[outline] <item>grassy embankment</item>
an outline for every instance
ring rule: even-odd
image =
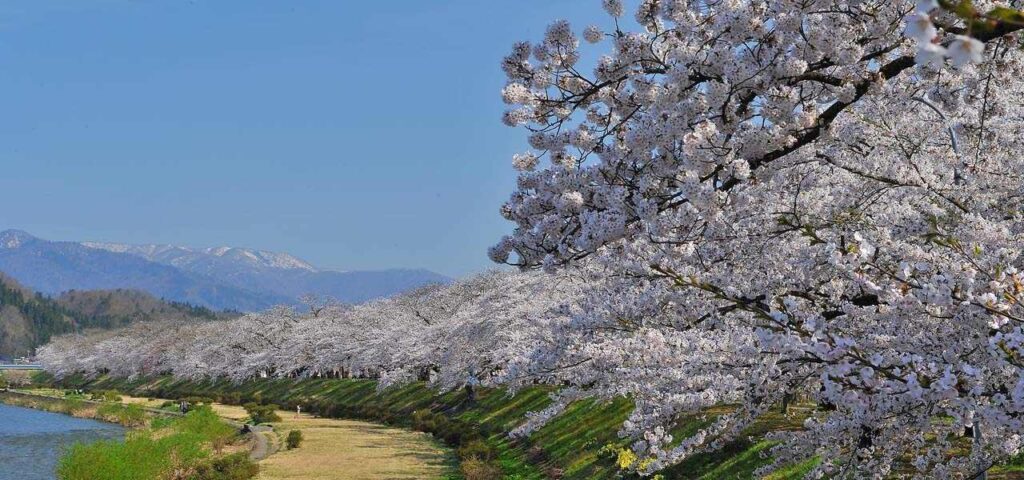
[[[252,432],[250,459],[259,460],[259,480],[392,478],[397,479],[458,478],[454,455],[427,434],[360,421],[321,418],[278,409],[277,417],[268,422],[274,430]],[[177,416],[178,402],[162,398],[133,397],[111,390],[94,390],[84,394],[76,394],[69,390],[53,388],[33,388],[21,381],[23,389],[10,392],[0,392],[0,402],[78,416],[103,420],[137,428],[147,424],[147,418],[155,415]],[[180,441],[191,439],[179,436],[154,442],[130,439],[129,449],[116,448],[113,442],[90,452],[79,452],[78,457],[95,464],[99,458],[134,456],[134,452],[147,452],[149,458],[160,459],[172,451],[192,463],[192,445],[182,445]],[[251,415],[244,407],[212,403],[209,399],[189,398],[190,403],[202,403],[220,418],[230,421],[235,431],[242,423],[252,423]],[[181,477],[181,472],[193,476],[187,468],[169,476],[164,472],[151,475],[153,470],[167,462],[141,462],[134,470],[147,472],[147,478],[199,478],[203,477]],[[92,472],[93,477],[65,474],[69,478],[107,478],[115,467],[98,465],[94,470],[83,470],[80,464],[75,469]],[[302,436],[301,448],[287,448],[290,433]],[[129,463],[140,463],[138,458]]]
[[[57,477],[62,480],[132,480],[141,478],[195,480],[243,480],[253,478],[260,468],[248,458],[248,443],[242,442],[237,429],[225,422],[208,407],[198,407],[182,417],[154,417],[150,427],[129,431],[124,441],[103,441],[75,445],[59,460]],[[121,408],[141,407],[129,405]]]
[[[118,399],[105,399],[89,395],[79,394],[66,395],[55,391],[35,391],[30,394],[13,391],[0,391],[0,403],[62,414],[82,418],[94,419],[110,423],[115,423],[130,428],[137,428],[144,427],[155,414],[144,409],[137,405],[122,405]]]
[[[141,478],[195,480],[246,480],[256,475],[259,467],[248,458],[249,442],[240,435],[237,427],[228,423],[207,407],[200,407],[181,417],[169,408],[147,408],[143,405],[122,403],[122,398],[111,391],[96,391],[89,395],[70,393],[60,390],[45,390],[35,389],[28,393],[0,390],[0,399],[2,403],[120,424],[130,428],[124,439],[73,445],[59,460],[56,476],[61,480],[133,480]]]
[[[253,400],[276,403],[290,410],[300,404],[304,411],[327,417],[364,419],[429,432],[458,449],[466,479],[497,478],[488,465],[500,467],[502,479],[594,479],[631,478],[616,466],[619,459],[626,459],[625,443],[615,433],[632,409],[629,400],[623,399],[611,402],[579,401],[526,440],[509,440],[507,432],[522,423],[527,412],[539,410],[549,403],[549,389],[540,387],[527,389],[512,396],[498,390],[479,390],[475,403],[468,402],[463,391],[439,395],[419,383],[379,393],[371,380],[310,379],[298,380],[281,379],[259,380],[236,384],[224,381],[192,382],[165,378],[130,380],[101,377],[97,379],[69,378],[65,385],[94,389],[108,389],[173,398],[192,395],[212,397],[235,404]],[[750,479],[757,468],[770,461],[762,455],[773,444],[763,438],[767,432],[800,428],[811,407],[796,407],[788,414],[770,413],[746,431],[740,440],[733,441],[717,452],[699,455],[662,473],[664,479]],[[673,433],[679,438],[695,430],[728,409],[681,419]],[[990,479],[1024,479],[1024,456],[990,471]],[[797,479],[815,465],[815,458],[772,474],[771,480]],[[482,467],[476,458],[485,460]]]
[[[300,404],[305,411],[327,417],[363,419],[430,432],[456,448],[462,460],[463,472],[467,478],[494,478],[491,466],[500,467],[503,478],[526,479],[562,478],[567,479],[623,478],[617,463],[625,444],[615,433],[631,411],[631,404],[625,399],[607,403],[582,401],[572,405],[560,416],[525,440],[510,440],[506,433],[522,422],[527,412],[542,409],[549,401],[547,388],[526,389],[511,397],[498,390],[480,390],[474,403],[468,402],[463,391],[439,396],[419,383],[377,394],[373,380],[306,379],[297,381],[286,379],[261,380],[235,384],[226,381],[190,382],[167,378],[131,380],[102,377],[97,379],[68,378],[63,385],[91,389],[111,389],[149,397],[177,398],[189,396],[211,397],[225,403],[236,404],[254,400],[281,405],[288,410]],[[770,414],[749,430],[743,439],[731,443],[721,451],[696,457],[663,473],[667,479],[704,478],[708,479],[751,478],[754,470],[769,461],[761,455],[771,444],[759,439],[767,431],[800,428],[801,414]],[[693,417],[680,422],[676,433],[684,434],[709,421],[708,417]],[[814,464],[812,460],[781,472],[772,478],[797,478]]]
[[[377,478],[402,479],[446,478],[454,476],[454,463],[449,452],[424,433],[383,426],[363,421],[322,418],[294,411],[276,410],[278,420],[271,421],[274,453],[260,462],[259,480],[314,479],[354,479]],[[241,406],[212,403],[211,408],[221,417],[237,422],[247,422],[250,414]],[[153,407],[161,404],[162,399],[123,396],[124,403]],[[286,439],[290,432],[301,432],[302,441],[297,448],[286,448]]]
[[[176,398],[197,395],[212,397],[235,404],[252,400],[277,403],[289,409],[302,404],[303,411],[334,418],[358,418],[430,432],[450,445],[457,446],[463,467],[475,466],[466,478],[494,478],[495,473],[468,459],[482,457],[501,469],[503,478],[522,479],[564,478],[576,479],[628,478],[616,465],[618,457],[629,457],[622,449],[624,442],[614,433],[632,409],[625,398],[609,403],[579,401],[527,440],[509,440],[506,433],[522,422],[527,412],[543,408],[548,402],[548,388],[530,388],[511,397],[498,390],[478,391],[476,403],[469,404],[461,391],[439,396],[419,383],[377,394],[373,381],[313,379],[295,381],[283,379],[254,381],[237,384],[226,382],[188,382],[165,377],[132,381],[102,377],[97,379],[69,378],[63,384],[91,389],[115,389],[142,395]],[[739,439],[716,453],[700,455],[663,473],[664,479],[749,479],[756,468],[768,462],[762,455],[772,444],[762,438],[766,432],[799,428],[810,408],[791,408],[791,414],[772,413],[760,420]],[[1024,479],[1024,456],[990,471],[990,479]],[[678,438],[708,422],[724,409],[703,416],[682,419],[673,433]],[[800,478],[816,461],[812,459],[772,475],[773,480]],[[235,415],[241,415],[242,410],[235,406]]]

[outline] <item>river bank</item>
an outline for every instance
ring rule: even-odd
[[[164,377],[125,379],[104,376],[93,378],[72,376],[51,383],[62,388],[113,389],[140,397],[178,398],[191,397],[208,397],[225,404],[236,405],[252,402],[278,404],[291,413],[298,406],[305,412],[327,419],[357,421],[426,433],[448,448],[452,475],[472,479],[516,478],[521,480],[559,478],[565,474],[545,452],[508,437],[507,432],[521,421],[527,411],[539,409],[548,401],[548,390],[535,388],[511,398],[499,391],[480,391],[476,402],[466,402],[461,393],[456,392],[440,397],[420,383],[378,394],[375,381],[367,380],[308,379],[301,380],[283,379],[254,380],[238,383],[223,380],[196,382]],[[577,427],[582,430],[561,438],[559,448],[572,455],[581,455],[590,460],[579,464],[585,469],[577,473],[592,473],[597,452],[586,446],[595,444],[594,439],[580,433],[593,424],[586,422]],[[618,470],[613,463],[597,467],[611,473]],[[615,431],[599,432],[602,437],[615,439]],[[585,475],[580,478],[602,478],[601,476]]]
[[[268,422],[274,429],[269,435],[271,455],[260,461],[259,480],[315,479],[324,480],[403,479],[452,478],[455,470],[452,455],[437,441],[422,433],[361,421],[324,418],[291,410],[277,409],[278,421]],[[237,422],[245,422],[249,415],[242,406],[211,402],[210,406],[220,417]],[[122,395],[123,402],[150,408],[161,404],[165,399]],[[286,434],[294,430],[301,431],[303,440],[299,448],[289,449],[284,447]]]
[[[269,423],[274,428],[250,433],[250,458],[259,461],[260,471],[256,478],[264,480],[309,479],[334,480],[456,478],[456,464],[451,453],[429,435],[363,421],[322,418],[308,414],[278,409],[280,420]],[[53,388],[0,393],[0,402],[15,403],[40,409],[88,418],[98,418],[97,410],[110,407],[111,403],[76,399],[63,399],[56,396],[62,391]],[[170,401],[164,398],[117,394],[117,406],[125,410],[143,412],[153,416],[180,417],[180,413],[160,409]],[[240,406],[212,402],[207,405],[221,418],[239,427],[250,418],[248,412]],[[302,432],[303,440],[299,448],[289,449],[284,448],[286,433],[295,430]]]
[[[254,441],[254,434],[241,435],[240,424],[224,420],[208,408],[198,407],[187,414],[122,401],[121,397],[109,391],[99,392],[89,399],[80,393],[45,389],[38,390],[0,391],[0,402],[9,405],[121,425],[129,429],[122,439],[102,439],[92,442],[78,442],[64,446],[55,464],[56,477],[62,480],[131,480],[139,478],[188,478],[192,480],[211,480],[229,478],[238,480],[254,478],[259,468],[248,456],[258,442]],[[47,479],[54,478],[51,470]]]
[[[0,480],[53,480],[58,461],[64,451],[79,442],[91,442],[103,440],[117,440],[124,437],[125,429],[118,425],[22,407],[0,404],[0,469]]]
[[[1,390],[0,395],[0,403],[54,413],[62,414],[78,418],[89,419],[116,424],[130,428],[136,428],[144,426],[148,418],[155,416],[181,416],[177,413],[145,408],[138,406],[131,406],[108,402],[96,401],[76,397],[66,398],[20,390]]]
[[[291,410],[297,406],[322,417],[365,420],[428,432],[455,448],[465,474],[468,459],[482,458],[502,469],[496,475],[489,465],[478,478],[514,478],[520,480],[585,480],[625,478],[615,462],[625,441],[617,436],[618,428],[631,412],[633,405],[626,399],[605,403],[588,400],[572,403],[561,415],[527,438],[510,438],[508,433],[524,421],[528,412],[543,409],[550,401],[548,387],[533,387],[519,391],[513,396],[502,390],[478,389],[471,402],[462,390],[439,394],[422,383],[413,383],[397,389],[378,391],[375,381],[362,379],[256,379],[238,383],[223,380],[191,381],[164,376],[129,380],[104,376],[93,378],[71,376],[60,383],[71,388],[115,389],[141,396],[156,395],[170,397],[203,396],[225,400],[234,404],[257,400],[274,403]],[[772,460],[760,454],[773,444],[764,436],[773,431],[802,428],[803,415],[794,408],[788,415],[772,410],[747,430],[742,438],[726,445],[720,450],[699,455],[665,472],[664,478],[683,479],[755,478],[752,471]],[[1015,461],[989,472],[992,479],[1024,479],[1024,463]],[[793,480],[802,478],[816,458],[777,472],[768,478],[774,480]],[[673,434],[685,434],[707,421],[707,416],[683,417]],[[709,411],[706,415],[711,416],[721,412]]]

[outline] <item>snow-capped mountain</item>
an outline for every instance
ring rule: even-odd
[[[0,233],[0,270],[27,287],[48,295],[56,295],[69,290],[138,289],[166,299],[191,303],[217,309],[260,310],[276,304],[291,301],[290,297],[233,286],[207,276],[152,262],[137,256],[90,248],[74,242],[56,242],[40,239],[22,231],[9,230]]]
[[[318,271],[311,264],[289,254],[227,246],[206,248],[195,248],[171,245],[134,245],[115,243],[93,242],[82,242],[83,246],[119,253],[127,253],[142,257],[154,262],[172,265],[188,269],[202,269],[204,265],[234,264],[243,265],[248,268],[296,269],[312,272]]]
[[[98,242],[54,242],[37,238],[23,231],[9,230],[0,233],[0,269],[27,286],[47,294],[56,294],[73,289],[82,290],[124,288],[138,289],[169,300],[182,301],[218,309],[259,310],[275,304],[295,303],[300,296],[309,293],[335,298],[343,302],[354,303],[391,295],[430,283],[446,283],[450,278],[427,270],[409,269],[340,272],[323,270],[289,254],[234,247],[198,248],[168,245],[134,245]]]
[[[17,230],[8,230],[6,231],[0,232],[0,248],[10,249],[17,248],[26,242],[36,238],[23,231]]]

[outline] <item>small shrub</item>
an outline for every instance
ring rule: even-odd
[[[287,449],[291,449],[298,448],[303,440],[303,436],[300,430],[290,430],[286,438],[286,443]]]
[[[70,415],[74,415],[74,413],[83,409],[86,407],[84,400],[77,398],[68,398],[63,403],[63,413]]]
[[[259,471],[259,466],[254,462],[249,459],[247,454],[243,452],[239,452],[198,465],[188,480],[246,480],[255,477]]]
[[[234,427],[226,423],[214,412],[210,406],[203,405],[194,409],[174,423],[178,431],[199,435],[205,440],[210,442],[215,452],[220,453],[223,448],[237,433]]]
[[[439,424],[439,430],[434,436],[439,435],[447,443],[451,445],[462,445],[473,441],[480,438],[479,434],[473,431],[469,425],[461,422],[446,421],[444,424]]]
[[[207,457],[198,436],[178,433],[157,438],[145,432],[132,433],[124,442],[116,441],[100,441],[86,444],[80,443],[73,445],[60,460],[57,469],[57,477],[61,480],[131,480],[165,478],[172,472],[187,470]]]
[[[119,403],[122,401],[122,397],[116,391],[110,390],[100,390],[92,393],[91,400],[95,401],[99,401],[115,403]]]
[[[412,428],[415,430],[429,433],[433,433],[436,427],[435,413],[428,409],[420,409],[422,410],[417,410],[412,413],[411,418]]]
[[[125,426],[134,427],[140,426],[145,424],[146,418],[145,411],[138,405],[107,404],[100,406],[97,410],[97,416],[105,420],[115,422]]]
[[[134,427],[140,426],[146,424],[146,414],[143,408],[138,405],[127,405],[123,407],[119,416],[121,423],[127,426]]]
[[[529,461],[533,464],[540,464],[546,462],[549,458],[548,454],[542,447],[538,446],[534,446],[529,449],[527,454]]]
[[[278,408],[277,405],[269,404],[263,405],[253,402],[249,402],[243,406],[248,414],[253,424],[258,424],[279,421],[282,420],[276,412]]]
[[[503,473],[500,467],[490,462],[477,458],[470,458],[462,461],[460,468],[465,480],[490,480],[502,478]]]
[[[39,386],[50,386],[55,384],[55,378],[50,372],[40,370],[30,374],[29,377],[31,384]]]
[[[153,429],[159,429],[166,428],[174,424],[176,419],[170,417],[160,416],[155,416],[151,419],[150,426]]]
[[[493,449],[482,440],[473,440],[459,447],[457,451],[458,456],[463,459],[476,458],[481,460],[490,461],[494,459],[495,453]]]
[[[263,397],[261,392],[257,391],[258,392],[241,394],[240,396],[240,400],[243,404],[246,403],[256,403],[258,404],[263,403]]]

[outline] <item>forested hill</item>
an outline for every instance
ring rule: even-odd
[[[10,277],[0,273],[0,358],[10,358],[31,355],[36,347],[46,343],[52,336],[92,328],[110,328],[122,326],[135,322],[159,319],[174,320],[231,318],[237,314],[230,312],[218,312],[184,303],[163,301],[146,293],[130,290],[69,291],[56,298],[51,298],[26,288]]]
[[[47,342],[51,336],[72,331],[77,322],[72,312],[62,307],[52,300],[28,290],[9,277],[0,274],[0,357],[14,357],[29,355],[34,347]]]
[[[73,290],[63,293],[55,299],[59,305],[75,313],[80,322],[91,327],[100,328],[114,328],[138,321],[203,319],[210,320],[234,318],[241,314],[236,312],[226,311],[215,311],[204,307],[182,302],[167,301],[138,290],[118,289],[114,290]]]

